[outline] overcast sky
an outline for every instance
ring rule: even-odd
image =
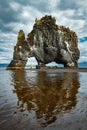
[[[38,19],[45,15],[51,15],[55,17],[58,25],[63,25],[73,30],[77,33],[79,41],[78,42],[79,48],[81,52],[81,54],[79,62],[83,62],[83,61],[87,62],[87,0],[0,0],[0,63],[9,63],[11,60],[13,56],[13,47],[15,46],[17,39],[17,34],[20,29],[23,29],[27,38],[27,34],[32,30],[35,19],[38,18]]]

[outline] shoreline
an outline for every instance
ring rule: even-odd
[[[4,69],[8,70],[29,70],[42,71],[55,72],[87,72],[87,68],[61,68],[63,67],[55,68],[44,68],[44,67],[39,69],[33,68],[23,68],[17,67],[19,68],[15,67],[17,68],[11,67],[7,68]]]

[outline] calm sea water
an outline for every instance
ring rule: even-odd
[[[61,72],[29,70],[17,70],[9,71],[2,69],[0,71],[0,130],[87,130],[87,72],[77,72],[79,73],[73,72]]]

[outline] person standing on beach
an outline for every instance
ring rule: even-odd
[[[30,67],[32,70],[32,64],[31,62]]]

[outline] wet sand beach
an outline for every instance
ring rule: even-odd
[[[76,69],[64,69],[60,68],[58,69],[36,69],[14,70],[7,70],[1,69],[0,72],[0,130],[86,130],[87,128],[87,69],[82,68]]]
[[[52,68],[45,68],[39,69],[31,68],[33,69],[29,68],[26,68],[26,70],[32,70],[41,71],[54,72],[87,72],[87,68],[65,68],[61,67],[55,68],[56,67]]]

